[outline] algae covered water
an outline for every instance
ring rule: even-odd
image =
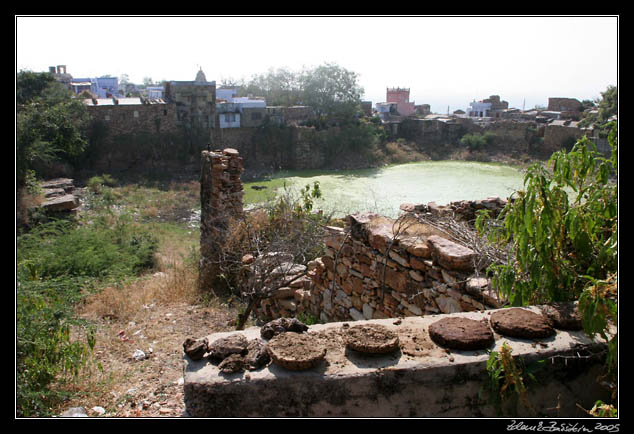
[[[269,180],[244,183],[245,206],[253,205],[286,190],[294,192],[308,184],[312,187],[315,181],[319,182],[323,198],[315,202],[315,207],[339,217],[355,212],[370,211],[395,218],[400,212],[399,206],[403,203],[422,203],[435,202],[440,205],[459,200],[475,200],[495,196],[506,198],[514,192],[523,188],[523,173],[517,168],[498,164],[460,161],[425,161],[420,162],[388,166],[374,169],[330,171],[279,172]]]

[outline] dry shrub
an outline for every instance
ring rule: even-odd
[[[159,210],[156,206],[153,206],[142,209],[141,212],[142,217],[147,219],[152,218],[156,218],[159,214]]]
[[[198,270],[195,265],[178,257],[167,249],[163,248],[168,254],[157,254],[155,259],[157,264],[154,273],[139,279],[121,285],[106,287],[98,293],[87,297],[82,309],[84,315],[88,315],[96,317],[128,320],[143,310],[143,306],[154,304],[194,303],[198,297],[197,288]]]
[[[29,193],[24,189],[20,189],[16,194],[16,227],[26,226],[30,224],[30,210],[39,207],[43,203],[44,199],[42,195]]]

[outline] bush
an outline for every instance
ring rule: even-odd
[[[88,189],[92,192],[98,194],[102,192],[104,186],[110,187],[114,187],[117,182],[111,175],[107,174],[102,174],[102,176],[94,176],[88,180],[87,185]]]
[[[86,325],[74,318],[73,308],[82,298],[90,287],[108,279],[119,279],[139,272],[152,266],[154,253],[157,247],[157,241],[149,232],[141,230],[122,217],[109,226],[99,222],[81,227],[70,221],[55,221],[38,226],[33,231],[17,238],[16,350],[17,414],[24,417],[48,415],[49,408],[64,395],[52,385],[70,375],[76,375],[87,360],[87,356],[94,345],[94,334],[87,328],[87,342],[71,341],[70,329],[73,324]]]
[[[150,233],[119,219],[110,229],[98,224],[77,227],[74,223],[66,221],[56,221],[42,225],[30,233],[22,236],[18,240],[18,263],[29,262],[41,278],[53,278],[63,276],[86,276],[99,278],[134,274],[145,268],[151,267],[153,263],[153,254],[157,247],[157,241]]]
[[[483,134],[473,133],[468,133],[463,136],[460,140],[462,144],[467,146],[470,151],[478,151],[482,150],[486,147],[491,145],[496,137],[494,133],[490,132],[487,132]]]
[[[618,171],[616,124],[612,124],[610,133],[611,159],[604,158],[586,137],[579,139],[570,152],[561,151],[553,154],[549,162],[552,172],[537,164],[529,167],[524,180],[525,190],[519,191],[503,211],[495,232],[489,232],[492,238],[512,246],[512,254],[506,264],[491,265],[493,287],[499,290],[514,306],[578,300],[584,329],[590,337],[598,334],[608,341],[608,350],[606,378],[613,382],[616,374],[618,332],[610,337],[609,328],[617,325],[618,217],[618,185],[609,179]],[[477,226],[483,230],[482,219],[478,217]]]
[[[51,390],[49,386],[61,376],[76,375],[81,367],[87,362],[87,356],[94,346],[94,335],[89,328],[87,343],[70,341],[70,327],[73,323],[70,300],[77,298],[81,288],[77,281],[65,279],[58,279],[54,281],[42,281],[19,278],[16,300],[16,412],[19,417],[40,416],[47,416],[50,412],[49,408],[58,400],[64,396],[62,392]]]

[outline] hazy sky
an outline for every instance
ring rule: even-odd
[[[489,17],[387,17],[222,17],[174,16],[170,17],[16,16],[16,70],[47,71],[49,66],[64,64],[73,77],[120,76],[126,73],[132,82],[142,83],[144,77],[160,80],[193,80],[200,66],[209,80],[239,79],[266,72],[271,68],[285,68],[298,72],[305,67],[313,67],[326,63],[333,63],[359,74],[359,83],[365,91],[363,99],[375,102],[385,101],[387,87],[410,87],[410,102],[431,104],[433,111],[441,113],[467,107],[469,102],[497,94],[512,107],[547,105],[548,97],[572,97],[580,100],[598,98],[608,85],[618,85],[618,20],[617,16]]]

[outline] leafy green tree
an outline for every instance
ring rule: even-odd
[[[593,104],[589,101],[585,100],[582,103],[585,108],[597,107],[598,113],[593,113],[585,112],[580,122],[580,126],[585,127],[593,125],[603,128],[608,122],[611,116],[618,114],[618,87],[610,85],[604,92],[601,92],[601,98],[596,99]]]
[[[357,74],[335,64],[326,63],[312,70],[305,71],[301,78],[302,88],[305,104],[311,106],[317,115],[338,123],[349,121],[359,109],[363,88],[359,87]]]
[[[285,68],[279,68],[277,69],[271,69],[265,74],[254,75],[248,83],[241,84],[239,93],[242,97],[250,94],[264,97],[268,105],[275,106],[279,105],[284,106],[291,106],[300,104],[302,101],[302,94],[299,81],[299,75]]]
[[[18,106],[26,104],[42,94],[47,87],[56,81],[51,73],[38,73],[30,71],[21,71],[16,78],[16,103]]]
[[[83,152],[87,141],[83,136],[83,129],[88,121],[89,117],[86,107],[80,100],[73,98],[72,92],[53,79],[49,73],[22,72],[18,73],[16,84],[17,117],[16,136],[16,181],[18,186],[24,185],[26,175],[30,170],[34,170],[38,164],[47,164],[59,159],[65,159],[69,161]]]
[[[605,92],[601,92],[602,99],[598,102],[599,120],[600,122],[604,122],[608,121],[610,117],[618,113],[618,88],[615,86],[608,86]]]

